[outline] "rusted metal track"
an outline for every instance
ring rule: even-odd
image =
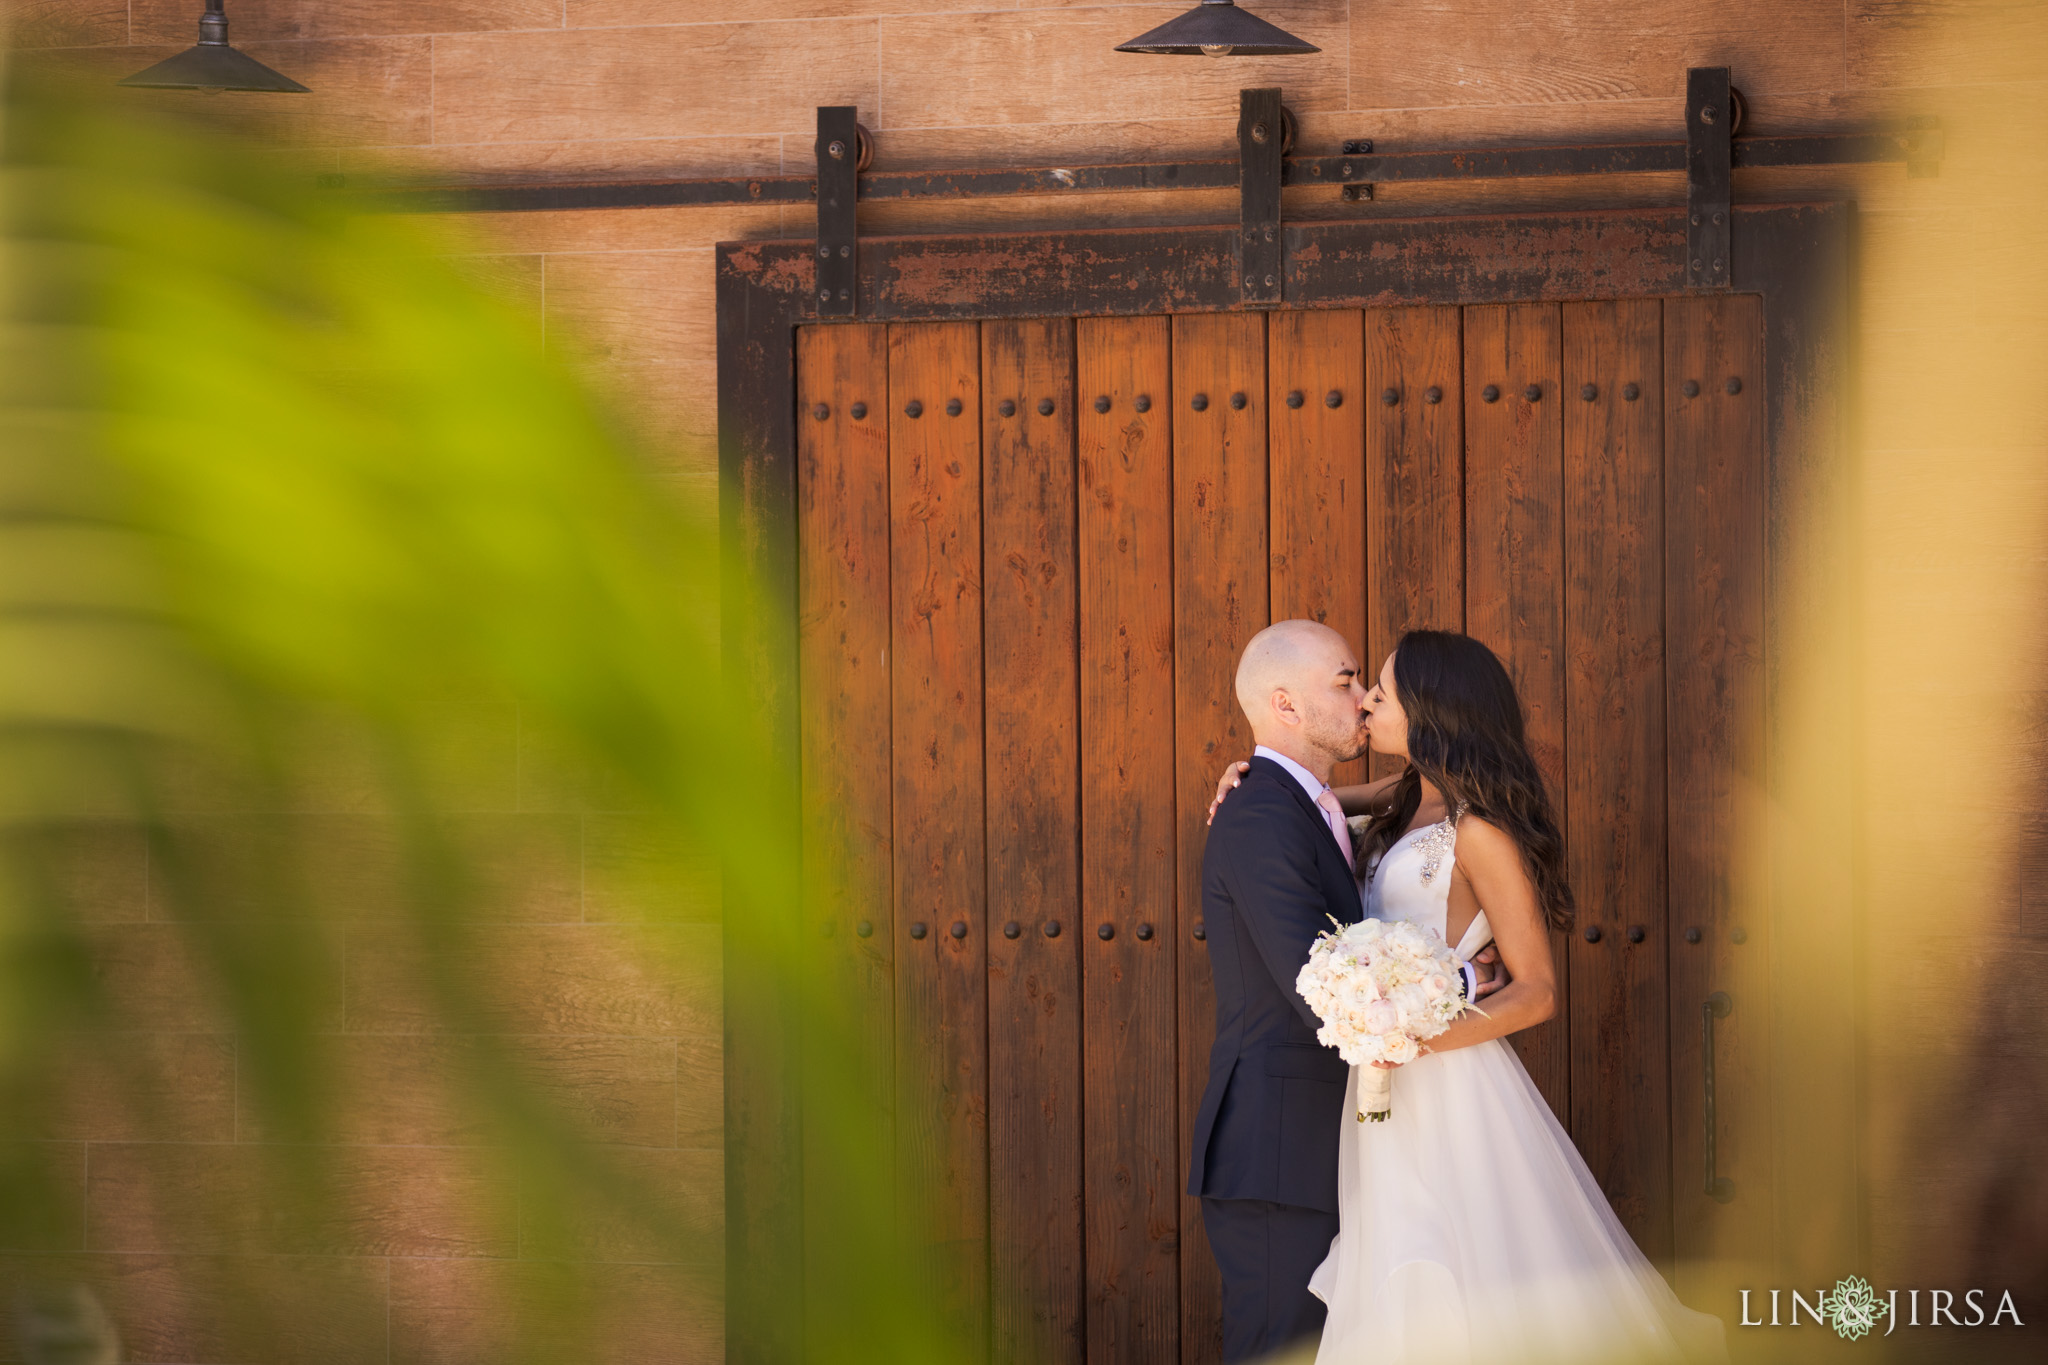
[[[1539,147],[1509,147],[1289,157],[1282,161],[1282,184],[1290,187],[1569,177],[1686,171],[1687,143],[1683,140]],[[389,188],[365,191],[359,196],[368,207],[396,212],[497,212],[750,204],[810,204],[816,201],[816,176],[807,174],[656,181]],[[951,171],[875,171],[857,177],[860,201],[995,198],[1147,191],[1236,189],[1240,183],[1239,159],[1111,165]],[[1937,127],[1881,132],[1736,137],[1733,146],[1733,169],[1886,163],[1931,167],[1942,157],[1942,133]]]

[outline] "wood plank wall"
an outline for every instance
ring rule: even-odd
[[[914,961],[899,1001],[896,1067],[861,1065],[874,1093],[896,1095],[899,1196],[936,1212],[912,1237],[954,1272],[921,1287],[972,1346],[1006,1359],[1206,1362],[1215,1354],[1216,1278],[1184,1187],[1186,1124],[1202,1090],[1209,1039],[1197,871],[1214,771],[1246,743],[1229,689],[1237,649],[1266,603],[1296,591],[1316,609],[1361,611],[1383,650],[1416,623],[1456,628],[1469,608],[1536,688],[1531,720],[1557,784],[1579,917],[1561,952],[1568,1009],[1516,1039],[1630,1235],[1665,1266],[1729,1247],[1764,1255],[1775,1185],[1762,1024],[1770,1015],[1764,932],[1727,935],[1756,899],[1720,889],[1753,874],[1736,793],[1756,754],[1765,496],[1760,300],[1737,296],[1476,307],[1435,308],[981,323],[982,428],[961,396],[975,323],[819,325],[799,331],[804,467],[804,628],[823,657],[805,676],[853,695],[811,702],[827,921],[858,916],[828,866],[849,838],[848,779],[828,769],[884,729],[865,713],[884,692],[911,701],[892,726],[897,839],[897,952],[921,962],[938,917],[906,906],[965,904],[978,818],[987,824],[990,894],[987,1040],[976,991],[932,992]],[[1720,989],[1741,1001],[1742,1026],[1721,1031],[1723,1156],[1746,1195],[1737,1216],[1715,1218],[1699,1183],[1705,1116],[1697,1008]],[[986,673],[933,674],[928,656],[957,657],[972,580],[949,566],[963,558],[958,483],[974,476],[970,440],[984,441]],[[924,715],[971,713],[974,687],[985,686],[988,789],[978,804],[951,773],[973,773],[971,732],[935,736]],[[976,1083],[987,1087],[991,1224],[987,1275],[973,1243]],[[913,621],[888,679],[846,662],[884,615]],[[1667,813],[1676,806],[1701,822],[1675,835],[1688,884],[1676,947],[1666,909]],[[862,396],[885,386],[899,452],[879,461],[847,427],[873,426]],[[874,505],[888,503],[896,580],[862,575]],[[971,987],[973,921],[959,915],[937,944]],[[827,938],[817,951],[860,994],[870,955]],[[839,1174],[806,1169],[806,1201],[832,1211]],[[1318,577],[1302,566],[1364,563],[1364,582]],[[889,378],[847,372],[848,360],[879,363],[886,334]],[[842,1239],[813,1259],[831,1290]],[[892,893],[865,873],[855,875],[880,910]],[[819,468],[811,451],[843,450],[846,470]],[[869,487],[881,463],[910,486]],[[1267,451],[1296,462],[1275,479]],[[1179,1039],[1178,1075],[1159,1059]],[[1681,528],[1667,557],[1666,510]],[[1674,1182],[1674,1149],[1693,1179]]]
[[[625,177],[802,170],[816,104],[855,103],[891,167],[1038,164],[1230,153],[1240,85],[1282,84],[1308,147],[1369,135],[1385,150],[1463,143],[1670,135],[1677,127],[1686,64],[1730,64],[1758,130],[1787,131],[1938,111],[1949,133],[1941,179],[1908,182],[1897,169],[1749,174],[1744,195],[1858,199],[1862,429],[1876,472],[1908,491],[1990,442],[2018,487],[2039,464],[2036,416],[1998,403],[1941,329],[1966,324],[1984,354],[2022,354],[2039,321],[2031,248],[2005,228],[2048,177],[2018,171],[2048,110],[2038,7],[1904,7],[1881,0],[1738,0],[1732,9],[1650,0],[1615,15],[1582,5],[1501,0],[1395,7],[1350,0],[1275,0],[1260,11],[1325,49],[1310,59],[1192,62],[1122,56],[1109,47],[1175,13],[1180,5],[975,7],[908,0],[732,0],[710,17],[658,0],[233,0],[235,42],[315,89],[248,110],[286,136],[306,169],[356,178],[398,167],[453,181]],[[719,982],[640,979],[626,969],[643,914],[605,873],[632,856],[623,825],[519,748],[515,715],[485,708],[453,718],[474,777],[457,800],[508,879],[498,946],[536,1002],[507,1019],[642,1156],[704,1195],[694,1214],[719,1241]],[[660,467],[682,487],[708,491],[713,475],[712,243],[727,238],[809,234],[800,211],[720,208],[522,216],[461,222],[465,268],[513,303],[532,335],[628,402]],[[427,1196],[359,1223],[319,1266],[277,1257],[278,1301],[302,1304],[310,1354],[352,1360],[485,1358],[498,1323],[472,1306],[520,1271],[441,1225]],[[1558,405],[1478,407],[1466,399],[1466,455],[1501,472],[1500,498],[1467,505],[1466,620],[1539,647],[1519,678],[1542,754],[1562,752],[1566,625],[1544,609],[1566,567],[1544,556],[1487,562],[1481,546],[1555,544],[1523,486],[1561,478],[1534,454],[1559,449]],[[164,1032],[136,1048],[160,1079],[177,1139],[227,1147],[189,1157],[193,1180],[225,1181],[259,1136],[236,1110],[236,1040],[219,1033],[183,975],[173,932],[150,921],[146,854],[115,839],[104,848],[103,966],[163,1003]],[[51,1137],[77,1146],[82,1216],[40,1251],[123,1276],[154,1306],[128,1341],[130,1359],[242,1359],[174,1284],[204,1279],[210,1265],[123,1222],[123,1174],[142,1158],[112,1119]],[[436,1038],[370,1039],[406,1017],[402,979],[378,927],[338,916],[332,950],[335,1007],[356,1064],[388,1078],[380,1114],[363,1116],[365,1162],[404,1142],[408,1187],[431,1192],[442,1179]],[[197,0],[5,0],[18,61],[113,79],[191,43]],[[866,231],[1233,219],[1228,196],[1164,195],[865,209]],[[1825,812],[1827,784],[1780,783],[1809,813],[1810,867],[1783,887],[1822,908],[1788,951],[1827,955],[1853,857],[1954,862],[1930,826],[1886,816],[1862,856]],[[1290,193],[1290,217],[1679,201],[1676,178],[1591,184],[1384,188],[1370,207]],[[988,957],[991,1018],[1027,999],[1072,1002],[1081,987],[1080,938],[972,937]],[[1214,517],[1246,583],[1259,583],[1267,528],[1305,508],[1188,477],[1169,496]],[[682,1300],[643,1325],[618,1358],[711,1361],[722,1353],[717,1304]],[[374,906],[374,823],[339,805],[294,815],[336,850],[337,894]],[[1727,819],[1738,795],[1684,786],[1713,735],[1702,712],[1671,716],[1668,789],[1691,818]],[[1565,343],[1558,309],[1504,309],[1491,332],[1468,315],[1465,362]],[[1663,489],[1672,592],[1738,568],[1679,562],[1717,529],[1688,521],[1708,505]],[[1818,731],[1842,724],[1841,672],[1784,679],[1776,696]],[[1894,540],[1943,547],[1928,498],[1907,491],[1870,503]],[[1842,640],[1840,602],[1813,587],[1771,628],[1777,638]],[[1058,640],[1078,599],[1022,587],[988,605]],[[991,481],[990,503],[962,519],[1065,524],[1024,486]],[[1017,386],[1058,337],[1020,336],[969,387]],[[1006,1217],[1006,1181],[1072,1186],[1079,1168],[954,1173],[989,1183],[990,1218]],[[1070,1133],[1084,1103],[1078,1057],[1051,1053],[1031,1063],[1067,1080],[1068,1107],[1030,1120]],[[1895,602],[1942,568],[1942,553],[1900,555],[1877,570]],[[1327,410],[1312,375],[1303,420],[1367,421],[1372,394]],[[1064,411],[1006,459],[1064,458]],[[1704,845],[1671,850],[1674,894],[1699,894]],[[847,622],[846,668],[863,667],[888,621]],[[2042,921],[2037,877],[2010,884],[2015,933]],[[717,904],[710,894],[682,918],[716,961]],[[888,573],[860,545],[873,526],[845,528],[845,574]],[[1190,810],[1155,812],[1185,879]],[[1076,581],[1079,547],[1047,542],[1050,583]],[[1043,819],[1061,818],[1084,793],[1055,788],[1029,793]],[[889,715],[889,683],[863,677],[847,701]],[[854,830],[886,878],[895,830]],[[1205,956],[1180,943],[1178,990],[1198,993]],[[667,1285],[661,1268],[619,1265],[619,1291]],[[1924,1237],[1881,1233],[1874,1252],[1901,1264]],[[333,1308],[344,1280],[378,1311],[360,1321]],[[1982,396],[1968,411],[1912,403],[1920,392]],[[1226,721],[1228,705],[1180,691],[1174,705]],[[1032,757],[993,741],[982,761],[1012,770]],[[1902,1215],[1951,1202],[1918,1189],[1895,1198]],[[887,983],[887,926],[865,941]],[[1226,604],[1252,622],[1268,608],[1255,594]],[[1953,264],[1968,242],[1996,280]],[[1570,1067],[1526,1041],[1532,1071]],[[1289,341],[1275,330],[1272,404]],[[1026,1121],[991,1096],[991,1125]],[[630,1261],[598,1238],[577,1254]],[[1814,555],[1845,554],[1848,540],[1819,538]],[[989,714],[990,736],[1027,719]],[[1024,665],[989,651],[989,670]],[[1907,653],[1915,634],[1881,634]]]
[[[1064,318],[983,324],[984,522],[988,545],[1010,548],[996,560],[984,553],[987,683],[987,781],[1000,797],[988,809],[990,1205],[992,1243],[1018,1249],[1017,1263],[991,1285],[993,1325],[989,1340],[1004,1362],[1080,1362],[1086,1343],[1070,1326],[1081,1321],[1085,1290],[1081,1238],[1083,1102],[1080,900],[1078,698],[1079,565],[1076,540],[1073,324]]]

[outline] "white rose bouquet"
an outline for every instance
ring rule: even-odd
[[[1421,1056],[1420,1043],[1441,1034],[1465,1009],[1476,1009],[1457,992],[1459,961],[1439,934],[1405,921],[1367,919],[1320,934],[1296,980],[1296,988],[1322,1022],[1317,1040],[1336,1049],[1346,1062],[1358,1068],[1359,1120],[1384,1121],[1390,1112],[1391,1071],[1370,1066],[1373,1061],[1404,1064]]]

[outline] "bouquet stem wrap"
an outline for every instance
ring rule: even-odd
[[[1358,1121],[1383,1122],[1391,1112],[1391,1080],[1393,1071],[1366,1064],[1358,1069]]]

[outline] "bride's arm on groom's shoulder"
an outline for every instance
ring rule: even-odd
[[[1212,824],[1218,808],[1231,790],[1240,785],[1244,773],[1249,772],[1249,761],[1235,761],[1228,764],[1219,779],[1217,790],[1208,808],[1206,823]]]
[[[1370,783],[1331,788],[1348,816],[1369,813],[1372,802],[1395,782],[1397,778],[1386,778]],[[1212,824],[1217,809],[1233,789],[1240,785],[1243,774],[1249,770],[1249,762],[1241,760],[1228,764],[1219,778],[1217,789],[1208,809],[1207,822]]]
[[[1448,1051],[1511,1034],[1551,1019],[1556,1010],[1556,985],[1549,930],[1534,886],[1524,867],[1519,849],[1510,835],[1481,819],[1467,815],[1458,824],[1456,872],[1469,880],[1479,904],[1484,906],[1499,955],[1512,980],[1485,998],[1479,1009],[1466,1011],[1444,1032],[1424,1045],[1428,1052]]]
[[[1363,784],[1355,784],[1331,788],[1347,816],[1369,815],[1373,813],[1375,805],[1383,794],[1390,790],[1398,780],[1398,775]]]

